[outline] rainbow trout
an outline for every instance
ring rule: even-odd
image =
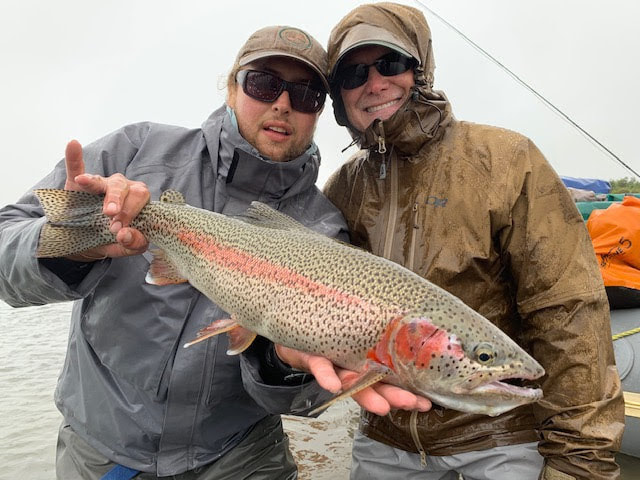
[[[157,202],[150,202],[132,222],[156,248],[146,281],[153,284],[162,285],[187,281],[230,314],[230,318],[216,321],[204,329],[193,343],[226,331],[229,337],[229,354],[238,354],[248,347],[258,334],[276,343],[329,358],[335,365],[360,372],[350,386],[334,399],[344,398],[378,381],[394,384],[429,398],[435,403],[457,410],[494,416],[520,405],[540,400],[542,390],[507,384],[506,379],[535,380],[544,374],[543,368],[503,332],[456,297],[396,263],[314,232],[291,218],[261,203],[253,202],[243,217],[231,217],[186,205],[180,192],[166,191]],[[61,257],[115,241],[109,230],[109,219],[102,214],[103,197],[81,192],[42,189],[34,191],[43,206],[48,221],[41,230],[38,257]]]

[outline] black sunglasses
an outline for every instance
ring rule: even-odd
[[[276,101],[285,89],[289,94],[290,103],[293,109],[303,113],[316,113],[322,109],[326,98],[326,93],[323,87],[314,86],[311,82],[300,83],[287,81],[277,76],[267,72],[252,70],[240,70],[236,76],[236,80],[242,87],[245,94],[259,101],[270,103]]]
[[[332,83],[338,87],[348,90],[355,89],[367,83],[370,67],[374,66],[379,73],[384,76],[395,76],[414,68],[417,63],[414,58],[406,56],[397,52],[391,52],[376,60],[371,64],[356,64],[344,66],[339,68]]]

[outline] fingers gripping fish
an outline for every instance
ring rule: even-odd
[[[229,319],[219,320],[202,330],[194,343],[224,332],[229,336],[229,354],[238,354],[248,347],[258,334],[276,343],[329,358],[336,365],[360,373],[339,397],[349,396],[367,386],[381,380],[407,389],[446,407],[468,412],[496,415],[520,405],[536,401],[543,397],[540,389],[517,386],[503,381],[509,379],[534,380],[544,375],[544,370],[534,359],[497,327],[454,296],[398,264],[314,232],[291,218],[261,203],[253,202],[243,217],[231,217],[189,206],[178,192],[166,191],[157,202],[150,202],[131,223],[155,245],[147,282],[158,285],[188,281],[231,315]],[[103,197],[85,193],[60,190],[35,190],[48,219],[41,232],[38,257],[65,256],[116,241],[108,229],[109,219],[102,215]]]

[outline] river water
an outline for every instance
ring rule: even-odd
[[[53,395],[58,375],[64,360],[71,307],[70,303],[14,309],[0,301],[0,327],[4,331],[0,338],[0,446],[0,479],[42,480],[55,478],[55,443],[61,416],[54,405]],[[285,428],[291,439],[291,447],[300,470],[300,480],[344,480],[348,478],[350,458],[350,441],[357,426],[358,408],[353,401],[347,400],[332,407],[316,419],[284,417]],[[619,461],[622,467],[622,480],[640,479],[640,458],[619,455]]]
[[[0,338],[0,446],[0,479],[42,480],[55,478],[55,446],[58,428],[62,418],[52,401],[58,375],[63,364],[69,327],[70,303],[15,309],[0,301],[0,327],[4,331]],[[300,480],[336,480],[348,478],[350,455],[350,440],[357,425],[358,409],[353,401],[347,400],[332,407],[316,419],[284,417],[285,428],[290,437],[293,454],[300,468]]]

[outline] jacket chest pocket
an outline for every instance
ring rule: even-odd
[[[463,274],[465,275],[488,268],[499,259],[491,238],[491,226],[488,211],[484,212],[473,205],[474,201],[459,201],[439,195],[428,194],[416,197],[412,207],[413,211],[410,220],[413,233],[410,234],[413,238],[408,249],[409,263],[415,272],[427,278],[449,279]]]

